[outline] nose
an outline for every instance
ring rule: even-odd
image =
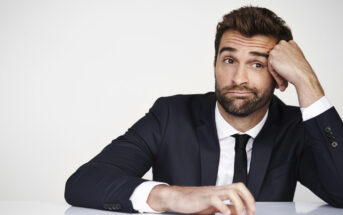
[[[232,79],[232,80],[236,85],[240,85],[247,84],[248,82],[248,76],[247,71],[244,65],[239,65],[234,72]]]

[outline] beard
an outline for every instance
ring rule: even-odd
[[[259,91],[255,88],[250,88],[246,86],[240,86],[236,85],[223,87],[222,89],[219,89],[216,81],[215,86],[215,91],[217,99],[219,103],[228,114],[238,117],[246,117],[269,104],[272,98],[274,92],[275,86],[275,82],[271,87],[266,90],[262,92]],[[229,92],[234,90],[237,91],[246,91],[251,92],[251,96],[232,96],[231,98]]]

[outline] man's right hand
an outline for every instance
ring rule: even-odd
[[[224,215],[233,214],[244,215],[244,209],[246,209],[248,215],[253,215],[256,210],[254,197],[243,183],[235,183],[227,186],[213,186],[191,187],[160,185],[155,186],[150,193],[147,202],[151,208],[157,211],[172,211],[182,213],[211,214],[217,212],[223,213]],[[230,200],[233,205],[226,205],[223,201],[226,200]]]

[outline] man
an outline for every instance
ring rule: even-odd
[[[65,198],[72,205],[125,212],[141,211],[146,212],[158,212],[170,210],[183,213],[212,213],[218,211],[227,214],[235,212],[242,214],[245,208],[249,214],[255,214],[255,201],[292,201],[297,181],[299,181],[328,203],[337,207],[343,207],[343,123],[335,109],[330,105],[316,76],[297,44],[293,41],[291,32],[282,19],[268,9],[248,6],[235,10],[224,16],[223,21],[218,24],[215,42],[215,92],[201,95],[180,95],[158,99],[148,113],[128,130],[125,134],[112,141],[103,151],[90,161],[79,168],[68,180],[66,184]],[[285,105],[273,94],[275,87],[284,92],[289,83],[293,84],[297,91],[300,108]],[[153,181],[140,179],[151,166],[153,170]],[[224,204],[223,200],[229,200],[231,205]]]

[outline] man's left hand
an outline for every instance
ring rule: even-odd
[[[270,51],[268,61],[268,68],[271,74],[274,78],[277,84],[277,86],[282,92],[288,87],[288,82],[294,85],[297,91],[298,95],[299,105],[302,107],[306,107],[310,105],[316,101],[323,96],[324,96],[324,92],[315,74],[298,45],[292,40],[288,42],[282,40]]]

